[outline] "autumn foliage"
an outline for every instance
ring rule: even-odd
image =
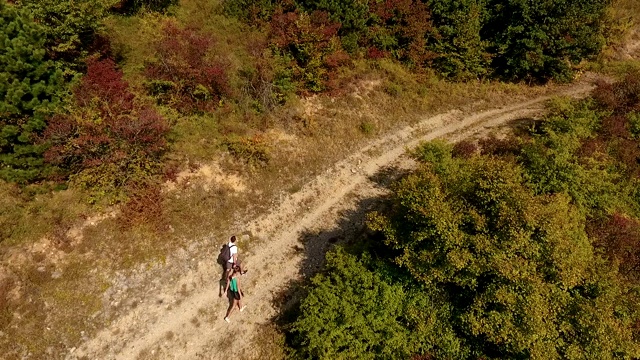
[[[106,177],[111,178],[110,185],[117,188],[123,186],[133,178],[152,174],[167,146],[165,137],[169,129],[164,118],[150,105],[138,100],[131,90],[112,60],[89,60],[87,68],[87,74],[73,92],[75,110],[68,114],[58,115],[52,118],[43,138],[52,145],[45,153],[45,160],[62,171],[58,174],[64,177],[81,174],[93,174],[86,182],[86,186],[99,183]]]
[[[232,92],[229,82],[227,71],[228,66],[221,54],[215,53],[215,41],[212,37],[204,35],[194,28],[182,28],[173,22],[169,21],[165,24],[160,38],[156,45],[158,59],[146,65],[146,74],[149,80],[148,87],[150,94],[156,97],[162,103],[171,105],[186,113],[211,111],[217,108],[221,99],[226,96],[230,96]]]
[[[636,219],[630,217],[620,213],[615,213],[606,218],[596,221],[589,222],[587,228],[588,232],[596,241],[596,245],[604,250],[607,257],[611,260],[617,262],[621,273],[636,280],[640,279],[640,222]]]
[[[316,11],[310,14],[296,10],[288,11],[278,8],[271,21],[271,42],[285,54],[290,54],[295,79],[308,89],[312,91],[319,91],[327,89],[328,83],[335,79],[334,69],[349,62],[350,57],[342,48],[337,34],[341,25],[329,19],[328,13],[321,11]]]
[[[380,49],[389,55],[393,53],[396,58],[413,66],[420,67],[426,66],[435,55],[429,50],[427,40],[428,36],[433,30],[430,11],[426,3],[418,0],[386,0],[384,1],[370,1],[370,8],[375,17],[375,22],[371,27],[369,36],[372,47],[369,47],[368,54],[370,58],[380,57]]]

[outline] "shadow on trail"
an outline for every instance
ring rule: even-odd
[[[307,231],[301,234],[299,244],[295,246],[294,252],[303,254],[304,259],[300,268],[300,278],[281,285],[281,289],[274,297],[272,306],[278,310],[278,314],[270,321],[277,326],[279,331],[286,334],[290,329],[291,325],[298,315],[300,302],[307,294],[307,286],[313,276],[324,269],[326,253],[337,245],[354,245],[364,241],[372,236],[372,232],[366,228],[366,216],[372,211],[381,209],[385,206],[387,197],[383,195],[377,195],[358,199],[355,207],[339,213],[339,218],[336,225],[329,229],[317,232],[313,231]],[[395,167],[385,167],[368,178],[375,187],[386,188],[403,175],[408,173],[408,170]]]

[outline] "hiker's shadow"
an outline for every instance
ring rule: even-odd
[[[331,228],[319,231],[305,231],[300,235],[299,244],[295,246],[294,251],[304,256],[299,271],[301,276],[284,284],[273,299],[273,306],[279,310],[273,321],[283,330],[288,327],[297,316],[300,301],[306,296],[306,286],[312,277],[324,268],[326,253],[337,245],[343,245],[357,252],[360,245],[372,239],[375,234],[366,227],[367,214],[375,210],[380,210],[389,205],[386,188],[395,180],[408,172],[408,170],[394,167],[390,167],[382,169],[368,179],[381,191],[374,191],[368,196],[362,196],[349,208],[338,213],[339,219],[336,225]]]

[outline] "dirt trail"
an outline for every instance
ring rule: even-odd
[[[593,87],[589,82],[582,82],[562,89],[551,95],[540,97],[507,107],[471,114],[454,111],[431,117],[371,143],[313,180],[300,191],[284,199],[271,213],[244,226],[252,235],[254,252],[244,251],[242,241],[238,244],[242,255],[251,270],[242,280],[247,293],[245,297],[247,308],[242,314],[235,312],[229,325],[223,319],[228,302],[218,297],[217,282],[218,270],[211,261],[217,249],[205,240],[198,240],[214,250],[191,259],[187,256],[167,261],[166,267],[178,266],[178,262],[190,261],[195,264],[178,273],[167,270],[165,276],[155,288],[147,291],[143,299],[91,339],[69,353],[67,358],[114,359],[213,359],[234,357],[239,359],[260,358],[262,349],[255,348],[253,338],[260,335],[261,325],[269,323],[279,311],[276,302],[289,284],[314,271],[321,265],[326,248],[337,239],[348,238],[353,231],[357,231],[365,212],[386,191],[379,183],[379,173],[390,167],[406,167],[411,165],[403,154],[420,142],[437,138],[461,139],[514,120],[534,116],[542,111],[546,100],[559,95],[578,97],[586,96]]]

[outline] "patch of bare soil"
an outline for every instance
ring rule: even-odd
[[[624,47],[621,52],[621,59],[636,59],[640,57],[640,29],[634,29],[630,34],[628,39],[625,43]]]
[[[238,226],[246,231],[238,246],[250,273],[241,278],[245,290],[246,311],[232,315],[230,324],[222,321],[229,301],[219,297],[218,281],[220,272],[215,260],[220,246],[226,239],[197,239],[188,249],[178,252],[163,265],[150,268],[142,267],[132,274],[123,275],[113,281],[113,285],[105,294],[104,304],[115,316],[110,325],[68,353],[67,359],[248,359],[265,357],[256,343],[265,324],[269,324],[277,316],[287,289],[301,279],[312,274],[321,267],[326,250],[335,243],[347,240],[362,231],[364,215],[387,193],[385,185],[393,174],[413,166],[404,152],[422,142],[438,138],[456,140],[476,136],[513,121],[535,117],[543,112],[545,102],[553,96],[585,97],[592,90],[591,82],[585,81],[563,88],[556,93],[506,107],[475,113],[453,111],[427,118],[415,125],[373,141],[306,185],[299,191],[286,197],[266,216]],[[216,181],[216,171],[197,175]],[[242,243],[249,238],[253,239],[250,246]]]

